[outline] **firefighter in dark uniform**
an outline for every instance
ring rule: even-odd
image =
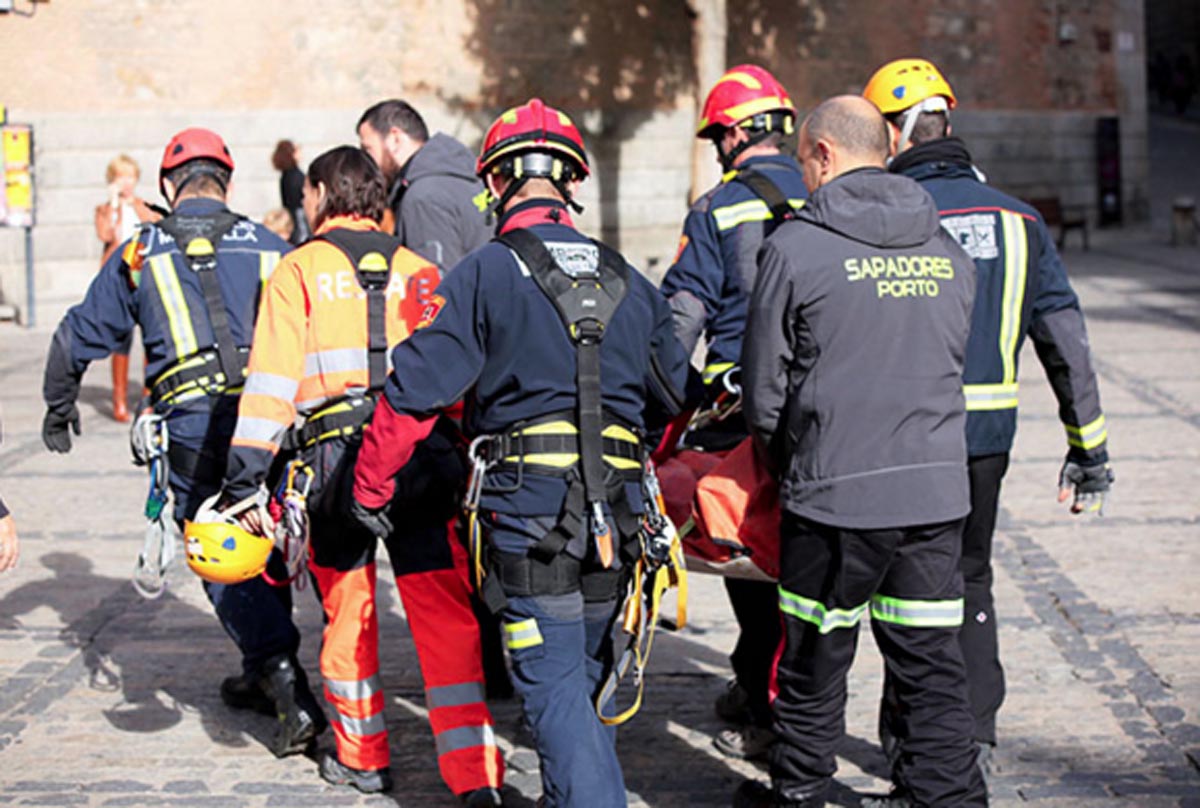
[[[812,197],[795,221],[783,223],[763,246],[742,357],[747,420],[764,459],[779,477],[782,513],[779,600],[785,636],[776,669],[773,729],[779,739],[770,751],[771,788],[749,780],[738,789],[734,806],[821,806],[836,766],[836,752],[844,731],[847,673],[853,661],[859,622],[867,613],[909,726],[900,781],[905,793],[882,798],[887,806],[983,806],[987,799],[972,737],[964,668],[956,637],[962,618],[962,586],[958,563],[962,520],[969,508],[961,380],[974,288],[974,267],[967,256],[940,227],[934,202],[915,182],[883,171],[888,147],[887,126],[874,106],[858,96],[843,96],[821,103],[801,128],[799,155]]]
[[[706,340],[705,380],[710,400],[726,389],[725,381],[736,379],[745,325],[747,303],[757,272],[756,256],[765,237],[803,205],[808,195],[795,157],[780,152],[781,140],[794,132],[795,109],[785,89],[767,70],[754,65],[740,65],[726,72],[707,95],[696,136],[712,141],[725,174],[720,183],[695,201],[685,221],[677,258],[664,277],[661,288],[671,304],[676,334],[690,356],[702,335]],[[768,683],[773,657],[779,641],[778,599],[773,583],[725,577],[725,584],[741,631],[730,660],[736,677],[715,704],[719,716],[742,726],[720,732],[713,742],[721,752],[738,757],[757,757],[764,753],[771,743]],[[744,419],[737,414],[687,434],[682,447],[711,453],[729,450],[747,436]]]
[[[869,81],[863,95],[881,109],[892,125],[898,152],[889,169],[919,182],[934,199],[940,211],[942,225],[975,261],[978,283],[964,375],[967,416],[966,428],[972,507],[963,532],[962,565],[965,587],[965,620],[959,639],[967,667],[970,700],[975,720],[975,736],[985,760],[996,741],[996,715],[1005,695],[1004,673],[999,658],[992,581],[991,551],[1001,482],[1006,471],[1017,424],[1018,362],[1025,337],[1031,337],[1057,400],[1067,442],[1067,455],[1059,477],[1059,501],[1074,495],[1071,511],[1099,512],[1113,478],[1108,466],[1107,433],[1081,309],[1042,217],[1028,205],[985,184],[962,140],[950,136],[949,111],[957,103],[950,87],[934,65],[922,59],[901,59],[882,66]],[[887,747],[903,727],[888,725],[887,697],[881,729]]]
[[[438,412],[465,398],[465,431],[473,440],[474,475],[467,499],[476,576],[483,572],[483,599],[501,614],[517,688],[539,752],[547,808],[626,806],[623,778],[614,748],[615,733],[598,719],[593,700],[613,656],[611,631],[624,587],[623,571],[637,553],[630,544],[638,529],[644,429],[681,411],[688,361],[673,334],[670,310],[660,293],[612,250],[576,232],[571,217],[573,191],[590,170],[579,132],[567,116],[536,99],[502,114],[487,132],[477,169],[494,196],[499,217],[497,239],[470,254],[445,276],[415,333],[392,352],[393,367],[358,460],[354,490],[358,518],[378,531],[395,475],[433,425]]]
[[[171,215],[142,229],[110,257],[90,286],[84,300],[69,310],[53,336],[45,370],[43,439],[50,451],[67,453],[71,448],[70,430],[80,434],[80,415],[76,405],[82,376],[89,363],[116,351],[137,325],[142,331],[153,414],[164,418],[169,437],[170,488],[174,498],[174,517],[180,524],[192,518],[204,500],[219,490],[237,412],[261,287],[290,246],[266,228],[228,210],[225,201],[234,164],[224,141],[210,130],[191,128],[178,133],[166,147],[160,169],[160,189],[172,208]],[[224,680],[220,694],[230,706],[255,709],[270,715],[289,715],[273,744],[277,755],[300,751],[327,723],[295,659],[301,637],[291,619],[290,589],[272,587],[260,577],[235,585],[203,584],[222,624],[243,655],[243,675]]]

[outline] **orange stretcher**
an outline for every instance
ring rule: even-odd
[[[678,528],[689,570],[756,580],[777,580],[779,568],[779,532],[780,518],[777,484],[756,456],[751,438],[747,438],[727,453],[711,453],[683,450],[658,464],[657,471],[668,514]]]

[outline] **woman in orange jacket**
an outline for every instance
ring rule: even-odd
[[[386,379],[390,348],[410,334],[439,279],[437,268],[380,231],[378,223],[387,202],[381,173],[365,152],[342,146],[320,156],[310,165],[304,188],[304,208],[316,237],[284,257],[265,286],[221,500],[227,504],[256,495],[286,435],[314,480],[307,499],[311,542],[310,568],[319,588],[327,619],[320,664],[338,750],[322,758],[319,771],[325,780],[371,792],[391,789],[383,694],[379,673],[374,559],[377,539],[348,517],[354,463],[378,393]],[[499,806],[503,766],[484,695],[478,628],[470,606],[465,552],[453,534],[463,462],[455,436],[450,428],[435,432],[397,478],[397,494],[389,507],[394,528],[384,538],[419,658],[442,777],[469,806]],[[262,529],[255,516],[248,518],[247,529]],[[298,413],[304,426],[292,427]]]
[[[162,216],[134,193],[140,177],[140,167],[131,157],[121,154],[114,158],[105,169],[109,195],[107,201],[95,208],[95,231],[104,248],[100,266],[104,265],[118,246],[133,236],[141,223],[158,221]],[[119,422],[130,421],[127,403],[129,352],[133,335],[122,350],[113,354],[111,359],[113,418]]]

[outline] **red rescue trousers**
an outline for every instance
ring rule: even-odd
[[[471,607],[466,551],[456,537],[457,504],[452,487],[439,484],[457,475],[452,454],[432,449],[439,442],[436,434],[413,457],[411,474],[403,473],[389,513],[396,529],[385,541],[417,653],[442,777],[456,795],[487,787],[500,788],[503,780],[503,760],[496,743],[490,711],[486,706],[478,624]],[[340,508],[330,508],[325,516],[319,508],[311,512],[312,570],[320,590],[327,620],[319,662],[341,763],[359,770],[377,770],[389,766],[389,751],[384,714],[385,701],[379,674],[378,625],[375,596],[377,540],[357,526]],[[346,469],[346,456],[337,459],[340,473]],[[342,487],[331,479],[334,490]]]

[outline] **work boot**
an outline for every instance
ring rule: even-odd
[[[740,727],[724,729],[713,738],[713,746],[725,756],[747,760],[752,760],[764,757],[777,738],[769,728],[748,724]]]
[[[719,695],[715,701],[714,708],[718,717],[731,723],[740,724],[749,722],[751,718],[749,707],[750,698],[748,692],[734,678],[729,680],[726,691]]]
[[[351,786],[363,793],[376,793],[392,791],[393,783],[389,769],[371,770],[358,770],[341,763],[334,752],[326,751],[319,762],[319,771],[321,778],[333,785],[344,786]]]
[[[130,421],[130,415],[127,404],[127,395],[129,364],[129,358],[128,354],[113,353],[111,357],[112,391],[113,417],[117,422],[125,423]]]
[[[827,783],[814,784],[811,794],[795,799],[785,797],[766,784],[752,780],[744,780],[733,795],[732,808],[825,808],[826,803],[824,797]]]
[[[222,701],[228,706],[235,709],[252,711],[270,717],[275,716],[275,708],[273,702],[263,691],[257,681],[243,674],[238,676],[231,676],[224,679],[221,684],[220,691]]]
[[[494,788],[488,787],[474,790],[461,795],[461,799],[465,808],[503,808],[503,800],[500,791]]]
[[[258,682],[261,689],[273,702],[276,716],[280,725],[271,745],[272,751],[278,758],[304,752],[307,746],[329,725],[308,686],[304,672],[295,659],[287,655],[278,655],[269,659],[263,666]]]

